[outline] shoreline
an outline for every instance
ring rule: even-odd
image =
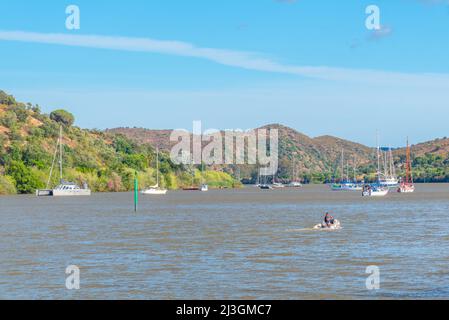
[[[256,185],[250,184],[244,185],[243,183],[241,187],[225,188],[214,188],[209,186],[209,191],[243,190],[247,188],[256,188]],[[332,183],[325,183],[321,184],[313,183],[308,183],[310,184],[305,184],[301,187],[289,187],[274,189],[278,191],[291,190],[300,190],[309,186],[328,186]],[[120,194],[133,193],[135,190],[130,190],[128,191],[117,191],[119,192],[111,191],[106,191],[92,192],[92,195],[97,194]],[[415,185],[448,185],[449,187],[449,182],[415,182]],[[191,193],[202,192],[199,190],[184,190],[181,188],[176,189],[168,189],[168,192],[172,193],[175,192]],[[34,193],[21,194],[17,193],[18,194],[0,194],[0,198],[4,197],[27,196],[35,196]],[[139,189],[139,197],[153,197],[150,195],[141,195]],[[353,194],[358,193],[354,191]],[[395,187],[389,189],[395,189]],[[159,199],[162,196],[158,196]],[[331,193],[336,193],[335,191]],[[52,198],[51,196],[47,198]]]

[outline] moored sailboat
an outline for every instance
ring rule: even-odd
[[[159,149],[157,149],[156,169],[157,177],[157,181],[156,185],[150,187],[141,191],[141,194],[146,195],[163,195],[167,194],[168,190],[160,187],[159,184],[159,174],[160,176],[159,169]]]
[[[68,196],[91,196],[91,191],[88,187],[87,183],[84,182],[82,188],[77,185],[76,183],[64,180],[63,177],[63,130],[61,125],[59,134],[51,167],[46,187],[45,189],[36,190],[36,196],[40,197],[47,196],[59,197]],[[59,150],[59,164],[60,180],[60,184],[53,189],[49,189],[51,179],[53,172],[55,163],[58,155]]]
[[[341,164],[341,181],[338,183],[334,183],[330,186],[332,191],[362,191],[363,187],[363,185],[357,182],[357,180],[355,172],[355,165],[354,168],[354,180],[350,182],[349,176],[349,172],[346,173],[346,178],[345,175],[344,154],[344,149],[342,149]],[[348,166],[349,168],[349,163]]]
[[[362,196],[365,197],[381,197],[386,196],[389,192],[389,187],[382,184],[381,181],[381,177],[382,175],[380,166],[381,158],[381,153],[379,145],[377,148],[377,160],[378,164],[377,175],[378,182],[374,184],[368,184],[363,186],[362,192]]]
[[[379,183],[381,186],[385,186],[391,188],[397,187],[399,183],[399,181],[396,175],[396,171],[395,169],[393,156],[391,148],[389,148],[389,151],[384,153],[384,171],[382,174],[379,167]],[[379,149],[380,151],[380,146]]]
[[[415,190],[415,186],[413,180],[412,170],[411,165],[411,149],[408,141],[407,139],[406,160],[406,176],[405,181],[402,180],[399,186],[398,191],[400,193],[413,193]]]

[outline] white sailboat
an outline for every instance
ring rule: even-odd
[[[59,136],[56,147],[49,176],[46,187],[46,189],[36,190],[36,196],[40,197],[45,196],[61,197],[66,196],[90,196],[92,191],[88,188],[87,183],[84,183],[82,188],[75,183],[63,180],[63,136],[62,127],[61,125]],[[54,167],[58,154],[58,148],[59,150],[59,161],[60,181],[59,185],[53,189],[49,189],[49,187]]]
[[[141,194],[146,195],[163,195],[167,194],[168,190],[163,188],[160,188],[159,183],[159,149],[157,149],[157,158],[156,165],[157,181],[156,185],[150,187],[141,191]]]
[[[390,188],[394,188],[398,186],[399,182],[399,181],[396,175],[396,172],[394,164],[394,160],[391,148],[389,148],[389,151],[384,153],[384,172],[380,174],[379,179],[379,184]],[[380,172],[380,167],[379,169],[379,174]]]
[[[294,162],[292,169],[292,178],[291,182],[287,185],[287,187],[292,188],[299,188],[303,186],[301,182],[299,181],[297,172],[296,161]]]
[[[209,190],[209,186],[205,183],[204,178],[204,165],[202,162],[201,169],[201,178],[202,182],[199,190],[202,192],[208,192]]]
[[[347,169],[346,178],[344,177],[345,173],[344,164],[344,149],[342,149],[341,168],[341,179],[340,183],[335,183],[331,185],[331,190],[334,191],[362,191],[363,189],[363,185],[357,182],[356,176],[355,173],[355,166],[354,169],[354,181],[350,181],[349,176],[349,164],[348,162]]]
[[[368,184],[364,186],[363,185],[362,196],[365,197],[381,197],[386,196],[389,192],[389,187],[381,184],[380,182],[381,180],[381,175],[382,175],[380,166],[381,152],[379,145],[377,148],[377,156],[378,168],[377,172],[378,182],[375,184]]]

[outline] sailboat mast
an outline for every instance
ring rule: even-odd
[[[63,165],[62,160],[63,162],[63,154],[62,137],[62,126],[60,126],[60,136],[59,140],[60,152],[60,157],[59,161],[60,167],[60,178],[61,182],[63,178],[63,168],[62,170]]]
[[[356,164],[356,158],[354,155],[353,160],[353,168],[354,178],[354,182],[357,183],[357,179]]]
[[[344,149],[342,149],[342,154],[341,163],[342,167],[341,170],[342,168],[341,175],[341,180],[343,183],[344,179]]]
[[[410,150],[409,141],[407,137],[407,143],[406,160],[406,183],[409,184],[410,182],[411,164]]]
[[[379,139],[379,135],[377,132],[377,139],[376,137],[377,143],[377,155],[378,169],[377,171],[378,181],[380,181],[381,167],[380,156],[381,158],[380,149]]]
[[[157,185],[159,188],[159,148],[157,148]]]
[[[391,146],[389,150],[390,164],[390,173],[391,177],[395,177],[396,175],[395,169],[394,166],[394,160]]]

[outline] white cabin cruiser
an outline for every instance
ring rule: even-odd
[[[53,188],[52,193],[51,195],[55,197],[68,196],[89,196],[91,195],[91,191],[87,186],[87,184],[84,184],[82,189],[77,185],[75,183],[69,182],[62,180],[60,184],[54,189]]]

